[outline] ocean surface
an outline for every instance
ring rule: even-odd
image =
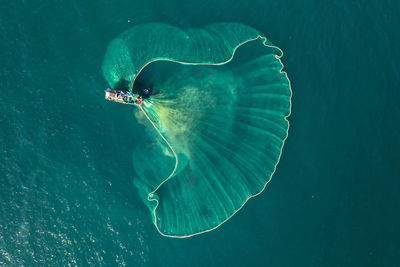
[[[339,0],[331,1],[303,0],[262,1],[202,0],[186,1],[71,1],[1,1],[0,24],[0,266],[319,266],[400,266],[400,34],[400,1],[354,1]],[[180,27],[202,27],[210,23],[227,21],[245,24],[260,30],[284,51],[283,63],[292,83],[293,102],[289,133],[277,171],[264,192],[248,202],[244,208],[217,230],[187,239],[164,238],[155,229],[150,214],[133,184],[135,178],[132,165],[133,149],[140,144],[143,131],[133,116],[132,107],[107,103],[104,99],[104,89],[108,86],[102,74],[101,65],[109,42],[122,32],[134,25],[150,22],[164,22]]]

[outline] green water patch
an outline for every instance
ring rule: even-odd
[[[155,226],[161,234],[173,237],[187,237],[215,229],[237,212],[252,197],[262,192],[274,173],[287,135],[289,124],[286,118],[290,115],[291,101],[290,82],[280,60],[283,51],[268,42],[262,34],[248,26],[231,23],[212,24],[203,29],[181,29],[165,24],[154,23],[135,26],[123,33],[110,44],[103,65],[104,75],[112,88],[122,80],[128,80],[130,89],[135,89],[136,80],[142,86],[151,85],[151,94],[136,111],[138,122],[148,126],[148,135],[142,145],[136,146],[133,155],[133,163],[136,175],[134,183],[152,215]]]

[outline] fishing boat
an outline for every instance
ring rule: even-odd
[[[125,91],[120,91],[109,88],[108,87],[105,91],[105,99],[111,101],[124,104],[135,105],[139,105],[142,103],[143,99],[139,94],[137,94]]]

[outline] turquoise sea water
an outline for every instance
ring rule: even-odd
[[[90,3],[79,1],[54,1],[50,3],[39,3],[32,1],[3,1],[0,16],[0,265],[51,266],[72,265],[191,266],[399,266],[400,185],[399,152],[400,144],[399,41],[400,5],[398,1],[332,1],[328,3],[317,1],[209,1],[99,1]],[[264,193],[248,202],[243,210],[215,231],[184,240],[166,238],[159,235],[151,221],[151,217],[133,185],[132,151],[141,143],[143,128],[137,124],[130,107],[105,102],[103,89],[108,87],[100,69],[106,49],[110,41],[132,25],[155,21],[164,22],[181,27],[200,27],[214,22],[231,21],[250,25],[260,30],[285,52],[283,60],[293,86],[293,102],[290,132],[277,171]]]

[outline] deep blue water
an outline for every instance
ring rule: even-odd
[[[104,1],[69,1],[2,1],[0,15],[0,265],[11,266],[117,265],[142,266],[400,266],[399,246],[400,234],[400,155],[400,52],[399,47],[400,1],[291,1]],[[244,209],[215,231],[184,240],[166,238],[159,235],[152,224],[150,215],[133,185],[132,152],[142,133],[129,109],[123,105],[113,105],[104,101],[103,91],[107,86],[100,69],[109,41],[136,23],[164,22],[181,27],[201,27],[213,22],[230,21],[243,23],[259,29],[285,52],[283,63],[292,83],[293,99],[290,131],[278,169],[265,192],[258,197],[249,201]]]

